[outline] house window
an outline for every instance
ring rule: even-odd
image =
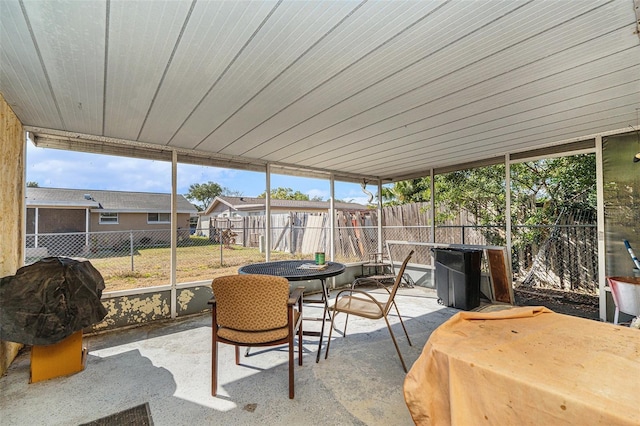
[[[102,224],[118,224],[118,213],[100,213],[99,223]]]
[[[147,222],[150,223],[169,223],[171,222],[171,218],[170,213],[148,213],[148,217]]]

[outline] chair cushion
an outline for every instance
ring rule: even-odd
[[[378,319],[383,317],[383,313],[376,303],[369,299],[356,296],[343,296],[336,302],[335,307],[339,312],[349,313],[372,319]],[[381,304],[384,308],[384,303]]]
[[[288,326],[280,328],[262,331],[245,331],[222,327],[218,329],[218,335],[222,338],[233,342],[245,344],[262,344],[281,340],[287,338],[288,334]],[[294,324],[296,323],[300,314],[296,311],[294,311]]]

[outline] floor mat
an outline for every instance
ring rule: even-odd
[[[152,418],[148,402],[135,407],[95,420],[91,422],[80,425],[81,426],[122,426],[126,425],[137,426],[153,426]]]

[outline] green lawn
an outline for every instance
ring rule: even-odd
[[[92,263],[104,277],[106,286],[105,291],[110,291],[170,284],[170,248],[145,248],[136,250],[133,260],[133,271],[131,255],[89,259]],[[240,266],[250,263],[263,262],[265,258],[264,254],[259,252],[258,248],[249,248],[240,246],[222,247],[218,244],[194,245],[177,248],[177,283],[205,280],[210,280],[217,276],[236,273]],[[272,252],[270,260],[280,260],[306,257],[279,252]]]

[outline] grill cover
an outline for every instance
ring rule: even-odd
[[[100,300],[104,287],[104,279],[89,261],[62,257],[49,257],[19,269],[15,275],[3,277],[0,281],[0,334],[3,340],[33,345],[45,345],[57,343],[77,331],[101,321],[107,313]]]

